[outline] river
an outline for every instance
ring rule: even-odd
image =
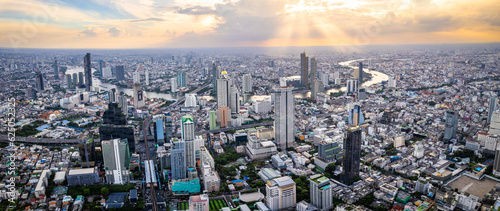
[[[99,87],[99,89],[108,91],[114,88],[119,92],[123,92],[129,96],[133,96],[133,90],[130,88],[123,88],[109,83],[103,82],[99,79],[93,76],[93,85]],[[386,74],[376,71],[370,70],[367,68],[363,68],[364,71],[371,74],[372,76],[371,80],[367,81],[362,84],[363,87],[368,87],[372,85],[380,83],[388,80],[388,76]],[[148,98],[153,98],[174,99],[178,99],[183,96],[173,94],[175,95],[153,92],[146,92],[145,95]],[[362,61],[364,59],[359,59],[357,60],[352,60],[338,63],[339,65],[348,67],[354,69],[359,68],[356,66],[349,65],[354,62]],[[71,74],[75,73],[84,72],[83,67],[69,67],[65,74]],[[249,99],[254,101],[258,100],[262,100],[271,96],[267,95],[252,95]],[[310,97],[311,92],[306,92],[302,93],[296,93],[294,98],[301,98]],[[326,94],[334,93],[340,91],[345,91],[347,87],[343,87],[339,89],[332,89],[326,90]],[[199,96],[208,100],[215,99],[211,96]],[[93,72],[98,71],[93,68],[92,70]],[[295,78],[301,76],[289,76]]]

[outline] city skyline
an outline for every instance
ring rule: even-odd
[[[246,0],[234,1],[192,1],[186,2],[176,1],[161,3],[156,1],[120,2],[101,0],[90,1],[85,3],[60,1],[46,2],[32,0],[23,2],[7,1],[0,2],[2,15],[0,25],[0,48],[104,48],[109,49],[146,48],[235,47],[258,46],[262,47],[285,46],[329,46],[448,43],[479,43],[500,41],[500,19],[497,14],[498,8],[494,1],[486,0],[478,1],[471,4],[463,0],[457,1],[389,1],[381,2],[359,1],[344,2],[332,1],[250,1]]]

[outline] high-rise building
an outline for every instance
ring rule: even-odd
[[[350,124],[354,126],[357,126],[363,123],[364,122],[364,118],[363,114],[359,105],[354,105],[354,108],[349,111],[348,122]]]
[[[207,194],[204,194],[200,195],[190,196],[189,203],[189,211],[209,211],[210,208],[209,203],[209,198]]]
[[[133,73],[133,82],[134,84],[138,83],[142,83],[140,81],[141,77],[140,76],[141,72],[136,71],[134,72]]]
[[[276,211],[283,210],[295,207],[296,203],[296,184],[289,176],[285,176],[269,180],[266,186],[266,204],[268,208],[272,211]]]
[[[84,74],[83,72],[79,72],[78,75],[78,85],[80,88],[84,86],[85,83],[84,78]]]
[[[125,184],[129,182],[130,178],[130,156],[128,146],[127,139],[115,139],[107,141],[101,141],[102,151],[104,162],[106,179],[108,184]]]
[[[498,110],[496,111],[494,111],[492,115],[491,120],[489,132],[491,134],[500,136],[500,111]]]
[[[495,157],[493,169],[493,174],[498,177],[499,175],[500,177],[500,143],[498,143],[495,151]]]
[[[327,141],[321,141],[318,145],[318,157],[322,159],[327,162],[335,161],[339,161],[342,160],[342,150],[338,143],[331,142]]]
[[[106,68],[106,64],[105,61],[101,60],[99,60],[99,74],[102,76],[104,76],[103,69]]]
[[[311,176],[309,180],[310,182],[310,198],[311,204],[317,207],[320,211],[324,211],[331,210],[332,208],[333,202],[332,187],[332,183],[329,179],[322,175],[318,174]]]
[[[165,139],[164,128],[163,119],[161,118],[157,118],[154,125],[154,132],[155,130],[154,137],[157,145],[161,146],[165,143]]]
[[[189,93],[185,95],[185,107],[196,107],[197,103],[197,95],[195,94],[189,94]]]
[[[242,90],[244,93],[248,93],[253,91],[252,88],[253,84],[252,83],[252,78],[250,74],[247,74],[243,75],[243,81]]]
[[[37,87],[37,91],[40,92],[44,90],[44,86],[43,75],[41,72],[36,72],[36,79],[35,77]]]
[[[498,103],[497,97],[493,96],[490,99],[489,105],[489,109],[488,113],[487,122],[489,125],[491,122],[491,120],[493,112],[497,110],[497,101]]]
[[[149,85],[149,70],[146,70],[145,73],[145,81],[146,85]]]
[[[123,113],[127,116],[128,114],[128,105],[127,98],[124,93],[125,92],[120,92],[120,95],[118,97],[118,104],[121,108]]]
[[[67,89],[73,89],[72,81],[71,76],[71,74],[67,74],[65,77],[66,81]]]
[[[112,73],[111,67],[106,67],[102,68],[102,77],[105,78],[112,78],[113,74]]]
[[[308,87],[309,83],[308,71],[309,69],[308,64],[309,60],[304,51],[302,54],[301,52],[301,85],[305,87]]]
[[[122,111],[118,104],[114,102],[110,103],[109,102],[108,109],[105,111],[104,112],[102,118],[103,124],[123,125],[127,125],[127,121],[126,116]]]
[[[143,90],[142,91],[141,84],[139,83],[134,83],[133,87],[134,101],[134,108],[136,109],[141,108],[145,106],[145,102]]]
[[[388,82],[388,87],[391,88],[396,88],[397,84],[397,83],[396,79],[392,76],[390,76]]]
[[[354,178],[359,177],[360,160],[361,152],[361,128],[358,126],[354,126],[348,128],[346,137],[345,137],[343,145],[343,173],[341,177],[342,181],[347,185],[351,185]]]
[[[317,78],[316,78],[312,81],[311,94],[311,98],[313,99],[317,99],[317,94],[320,93],[321,90],[324,89],[322,81],[321,81]]]
[[[229,89],[229,107],[232,113],[239,113],[240,101],[240,95],[239,91],[236,86],[232,85]]]
[[[359,62],[359,70],[358,68],[359,76],[358,74],[359,85],[362,86],[363,80],[363,63],[361,62]]]
[[[216,64],[215,61],[212,65],[212,83],[214,91],[217,92],[217,81],[218,77]]]
[[[194,123],[194,119],[193,117],[189,115],[186,115],[181,117],[181,136],[182,140],[193,140],[194,138],[195,128]]]
[[[229,117],[230,119],[230,111],[229,107],[219,107],[218,110],[218,119],[220,126],[221,127],[223,128],[228,126],[230,122]]]
[[[170,79],[171,87],[171,91],[172,93],[176,93],[178,91],[177,88],[177,78],[172,78]]]
[[[124,66],[123,65],[119,65],[115,67],[116,80],[119,81],[123,81],[125,78]]]
[[[178,72],[177,77],[177,83],[178,87],[187,87],[187,73],[183,71],[179,71],[181,72]]]
[[[446,112],[445,128],[444,134],[443,141],[448,141],[456,137],[457,128],[458,122],[458,112],[449,110],[451,111],[449,111]]]
[[[278,77],[284,77],[284,72],[283,68],[279,68],[278,71]]]
[[[294,101],[293,88],[289,87],[282,87],[274,89],[275,95],[274,118],[274,126],[275,138],[277,145],[282,148],[286,148],[291,147],[294,141],[295,130],[294,123],[295,114],[294,111],[295,105]]]
[[[77,88],[75,87],[78,86],[78,77],[77,73],[73,73],[72,76],[72,85],[73,89]]]
[[[180,140],[173,140],[172,144],[171,155],[171,161],[172,179],[176,180],[178,179],[182,179],[186,178],[187,172],[185,150],[185,142]]]
[[[135,142],[134,129],[127,125],[126,115],[123,111],[119,104],[115,103],[110,103],[107,110],[103,113],[103,124],[99,128],[99,134],[101,140],[111,140],[117,138],[123,139],[127,139],[128,141],[130,153],[135,152]]]
[[[354,93],[358,91],[358,87],[359,81],[357,80],[350,79],[346,81],[347,89],[347,93]]]
[[[309,79],[311,85],[317,77],[317,64],[315,56],[314,58],[313,56],[310,60],[310,70]]]
[[[217,121],[216,118],[216,111],[214,110],[210,110],[209,113],[209,124],[210,130],[213,130],[218,129],[216,121]]]
[[[226,70],[221,72],[221,76],[218,80],[217,78],[217,102],[218,108],[225,107],[229,107],[229,101],[230,103],[229,96],[230,92],[229,89],[231,84],[231,80],[227,74]]]
[[[84,66],[85,80],[85,84],[86,90],[88,93],[91,89],[92,83],[92,77],[91,60],[91,54],[89,53],[87,53],[84,58]]]
[[[58,59],[54,58],[53,69],[54,75],[54,79],[57,80],[59,79],[59,70],[58,72],[59,68],[58,65],[57,60]]]
[[[115,103],[119,102],[117,100],[117,94],[118,94],[116,89],[114,88],[113,88],[108,92],[109,98],[109,102],[111,103]]]
[[[192,139],[190,140],[185,140],[185,145],[186,167],[190,168],[191,167],[196,167],[195,141]]]

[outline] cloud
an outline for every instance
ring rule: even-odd
[[[123,32],[124,31],[116,27],[111,27],[110,29],[109,27],[108,33],[109,33],[111,37],[119,37]]]
[[[86,37],[97,37],[97,33],[93,31],[96,29],[92,27],[89,27],[89,28],[85,30],[80,32],[82,34]]]
[[[155,21],[159,22],[164,21],[166,20],[162,18],[148,18],[144,19],[141,19],[131,20],[128,22],[148,22]]]
[[[215,14],[215,10],[212,9],[208,7],[200,6],[193,6],[191,7],[183,8],[179,8],[174,11],[177,13],[182,14],[197,15],[214,14]]]

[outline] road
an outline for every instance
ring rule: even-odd
[[[143,135],[144,139],[146,156],[147,160],[151,160],[150,151],[148,140],[147,136],[151,121],[152,121],[152,116],[149,116],[143,123]],[[150,183],[150,196],[152,200],[153,207],[153,211],[158,211],[157,199],[156,198],[155,188],[153,183]],[[155,175],[152,175],[152,177],[155,177]]]
[[[24,143],[37,144],[43,143],[46,144],[76,144],[78,143],[78,139],[62,139],[42,138],[34,138],[20,137],[16,137],[16,142]],[[0,134],[0,142],[8,142],[8,135],[4,134]]]

